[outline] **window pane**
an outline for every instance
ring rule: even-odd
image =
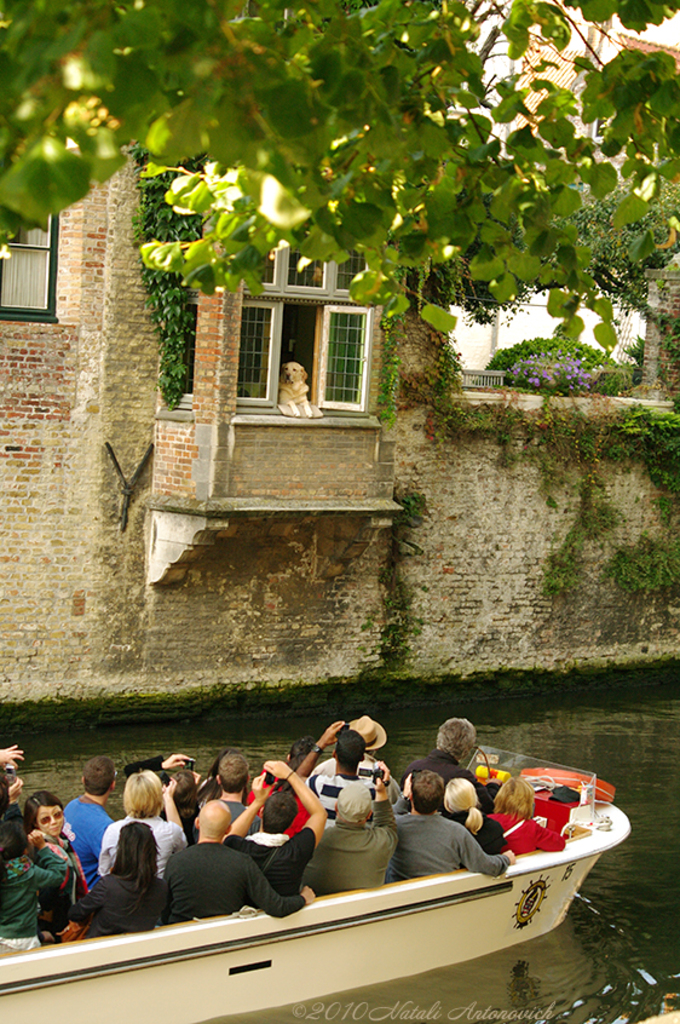
[[[50,242],[50,236],[49,231],[44,231],[38,228],[26,230],[22,228],[17,233],[16,238],[12,241],[11,245],[28,245],[38,247],[49,248]]]
[[[305,267],[302,271],[298,272],[297,265],[301,257],[300,251],[296,249],[291,249],[289,254],[288,277],[288,285],[322,288],[324,283],[324,264],[319,261],[315,261]]]
[[[358,404],[361,400],[363,369],[363,357],[366,313],[344,313],[334,312],[330,314],[328,358],[325,393],[325,401]]]
[[[265,261],[262,279],[263,283],[273,284],[274,280],[274,275],[276,254],[272,251],[265,260]]]
[[[364,270],[366,266],[364,257],[360,254],[354,251],[350,251],[349,259],[338,265],[337,280],[337,288],[348,290],[354,276]]]
[[[48,276],[49,250],[25,250],[11,245],[11,258],[3,261],[2,270],[2,286],[0,298],[0,306],[11,307],[46,309],[48,304]],[[35,230],[26,234],[36,234]]]
[[[242,314],[237,396],[241,398],[266,399],[271,339],[272,312],[270,308],[244,306]]]

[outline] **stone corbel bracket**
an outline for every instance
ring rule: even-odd
[[[229,519],[219,520],[202,516],[154,510],[151,513],[151,532],[147,580],[148,584],[165,584],[183,581],[192,561],[198,557],[202,549],[213,544],[219,533],[229,528]]]

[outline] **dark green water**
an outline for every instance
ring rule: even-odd
[[[577,1024],[631,1024],[667,1009],[680,1008],[680,885],[680,790],[677,779],[680,758],[680,684],[660,687],[546,697],[467,703],[377,715],[389,734],[383,757],[398,776],[409,761],[433,748],[438,724],[450,715],[465,715],[476,723],[480,742],[595,771],[617,787],[616,802],[630,817],[633,835],[620,847],[603,857],[589,876],[566,921],[551,934],[506,951],[447,969],[306,1004],[238,1018],[250,1024],[282,1024],[300,1019],[329,1020],[568,1020]],[[329,722],[313,716],[280,721],[209,721],[1,738],[3,743],[20,742],[26,750],[24,795],[47,786],[66,801],[79,792],[81,765],[96,753],[109,753],[119,766],[140,757],[177,751],[196,757],[198,771],[205,771],[217,750],[226,743],[242,748],[256,772],[265,758],[284,756],[293,738],[308,733],[318,736]],[[116,792],[108,807],[113,816],[122,816],[121,793]],[[408,949],[376,951],[376,955],[408,958]],[[365,708],[347,706],[346,717],[362,714]],[[300,970],[316,969],[302,963]]]

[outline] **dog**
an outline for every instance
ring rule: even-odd
[[[308,376],[306,371],[302,365],[296,362],[285,362],[281,367],[279,379],[278,402],[278,408],[283,415],[288,417],[321,418],[324,414],[315,406],[310,404],[307,398],[309,388],[306,382]]]

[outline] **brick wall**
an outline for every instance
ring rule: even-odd
[[[411,637],[412,654],[403,671],[417,678],[491,674],[505,668],[553,668],[638,663],[678,654],[680,593],[626,596],[601,572],[612,547],[659,529],[657,492],[638,466],[606,467],[606,488],[625,516],[613,537],[584,551],[582,584],[574,593],[548,599],[541,591],[542,567],[553,544],[560,544],[575,512],[576,492],[570,480],[554,490],[558,508],[547,507],[536,467],[522,459],[502,465],[495,442],[482,438],[432,445],[422,411],[403,411],[389,436],[330,427],[322,421],[303,427],[236,424],[229,441],[237,349],[218,347],[219,336],[235,336],[240,296],[202,299],[198,337],[206,372],[198,386],[195,420],[157,420],[157,342],[146,311],[131,223],[136,197],[132,172],[126,169],[62,219],[58,325],[0,323],[0,467],[3,497],[0,537],[0,700],[167,691],[219,684],[348,678],[375,664],[385,617],[383,579],[390,549],[389,530],[354,535],[366,525],[355,517],[301,515],[294,521],[270,517],[224,520],[219,533],[200,540],[183,580],[165,588],[144,583],[151,494],[208,497],[210,460],[235,442],[232,479],[226,472],[221,483],[235,495],[262,489],[285,496],[302,492],[312,469],[321,494],[386,495],[391,492],[391,456],[397,457],[397,494],[419,491],[428,501],[424,523],[409,535],[422,551],[400,564],[422,632]],[[155,465],[149,463],[130,499],[128,529],[120,530],[121,487],[103,443],[110,442],[129,480],[156,431]],[[417,364],[417,345],[403,355]],[[306,444],[313,435],[319,444],[314,455]]]

